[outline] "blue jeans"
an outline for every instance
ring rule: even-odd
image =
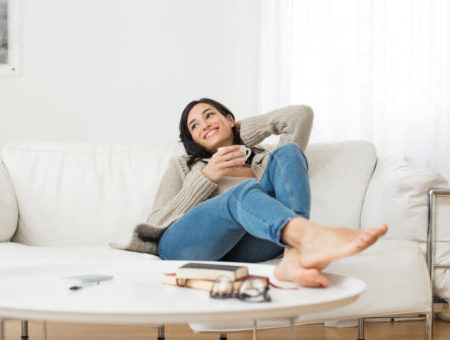
[[[158,246],[160,258],[168,260],[188,260],[250,262],[259,262],[271,259],[282,253],[284,247],[288,247],[280,239],[282,229],[293,217],[300,216],[309,219],[310,207],[310,188],[308,172],[308,162],[302,150],[294,143],[289,143],[278,148],[271,153],[268,164],[260,181],[253,179],[246,180],[225,193],[205,201],[197,205],[169,226],[160,239]]]

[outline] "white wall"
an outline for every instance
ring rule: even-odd
[[[30,139],[54,139],[96,141],[120,141],[143,142],[155,139],[178,140],[178,122],[182,109],[190,100],[206,96],[219,100],[229,107],[238,117],[253,116],[256,106],[257,41],[251,39],[258,26],[257,14],[252,11],[257,0],[79,0],[22,0],[20,6],[20,75],[16,77],[0,77],[0,146],[11,140]]]

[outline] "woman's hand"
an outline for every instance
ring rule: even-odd
[[[234,159],[240,157],[245,157],[245,153],[238,151],[240,147],[239,145],[232,145],[221,150],[213,154],[208,164],[203,168],[202,173],[203,175],[213,182],[218,183],[220,179],[228,174],[233,168],[238,167],[245,165],[245,160],[240,160]]]

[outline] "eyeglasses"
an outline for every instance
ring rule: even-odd
[[[210,291],[210,297],[217,299],[237,298],[247,302],[270,302],[271,299],[268,293],[269,287],[266,280],[256,278],[252,278],[241,281],[232,281],[229,277],[219,276],[214,282]]]

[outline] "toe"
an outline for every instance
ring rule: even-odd
[[[371,228],[371,230],[373,230],[376,234],[379,237],[385,234],[388,230],[388,228],[386,224],[383,224],[382,226],[375,228]]]
[[[371,228],[366,230],[365,231],[365,232],[373,236],[378,237],[379,233],[380,233],[378,229],[379,228]]]
[[[321,287],[325,288],[329,286],[329,282],[328,279],[327,279],[323,276],[319,274],[317,278],[317,282],[320,283]]]
[[[369,242],[375,237],[372,234],[365,232],[360,235],[360,238],[367,242]]]
[[[357,245],[360,247],[366,247],[370,240],[370,235],[366,234],[367,233],[363,233],[359,235],[357,239]]]
[[[312,269],[311,271],[311,275],[310,280],[314,282],[315,283],[317,287],[328,287],[329,283],[329,281],[322,275],[321,275],[319,271],[315,269]]]
[[[294,281],[301,285],[305,287],[314,288],[318,288],[327,287],[329,284],[328,280],[323,276],[320,273],[317,269],[304,269],[298,271],[295,276]]]

